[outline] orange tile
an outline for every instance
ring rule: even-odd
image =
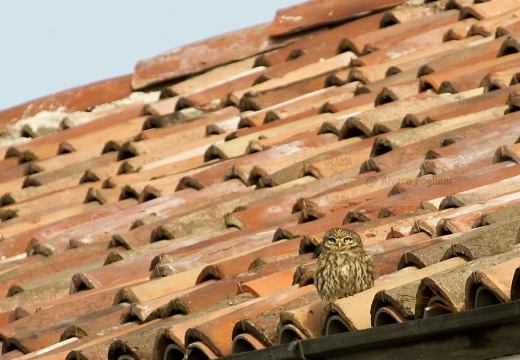
[[[403,270],[379,279],[374,287],[349,297],[337,300],[332,304],[332,309],[326,312],[322,321],[322,334],[332,334],[337,332],[341,332],[340,328],[344,331],[365,329],[371,327],[371,322],[370,309],[375,293],[384,288],[390,288],[421,279],[422,277],[456,267],[464,264],[465,260],[458,258],[433,265],[420,270]],[[354,313],[349,305],[355,300],[357,305],[365,307],[365,311],[359,311],[359,307]],[[333,317],[336,313],[339,317]]]
[[[497,65],[516,58],[520,46],[516,34],[516,3],[453,1],[399,6],[378,0],[349,5],[315,0],[279,12],[273,22],[190,44],[137,64],[134,75],[106,81],[106,92],[91,84],[62,94],[57,104],[67,111],[88,110],[61,122],[64,129],[0,150],[0,197],[0,333],[5,358],[32,351],[26,358],[124,358],[214,357],[255,350],[302,339],[407,321],[425,315],[424,305],[415,300],[418,292],[432,304],[428,316],[442,313],[434,302],[444,302],[452,312],[517,299],[516,267],[510,260],[517,257],[518,176],[518,74],[514,62],[504,68]],[[328,305],[319,301],[313,282],[315,262],[313,255],[326,229],[344,227],[358,232],[380,275],[376,287]],[[95,105],[128,97],[132,86],[160,92],[164,99],[107,110],[87,112]],[[26,105],[0,112],[0,129],[22,113],[38,112]],[[437,78],[436,90],[458,94],[437,94],[419,81]],[[43,110],[53,110],[50,97],[40,100]],[[91,93],[92,99],[73,98],[83,91]],[[342,52],[350,48],[358,52],[358,57]],[[401,305],[403,296],[413,299]],[[74,117],[80,124],[71,128]]]
[[[483,270],[476,271],[473,275],[469,277],[466,286],[466,291],[467,295],[465,301],[465,308],[470,309],[487,306],[503,302],[510,301],[511,289],[511,281],[517,268],[519,267],[519,260],[516,258]]]
[[[354,3],[346,5],[340,1],[332,1],[314,0],[291,7],[279,10],[270,27],[270,36],[282,36],[301,31],[333,23],[341,22],[355,18],[359,14],[368,11],[380,11],[404,3],[400,0],[384,1],[373,0],[362,4],[358,3]]]
[[[0,161],[2,169],[0,171],[0,181],[4,182],[22,177],[28,173],[28,168],[29,168],[28,164],[18,164],[18,159],[14,158],[8,158]]]
[[[35,351],[59,342],[61,333],[75,320],[79,322],[85,318],[92,317],[97,312],[106,313],[113,312],[116,308],[111,309],[111,302],[113,298],[113,293],[107,292],[92,297],[92,301],[88,305],[77,302],[70,301],[60,305],[60,307],[43,309],[30,316],[19,319],[13,322],[8,326],[4,328],[5,333],[9,333],[10,341],[17,343],[17,346],[27,352]],[[116,314],[116,319],[112,319],[112,324],[115,326],[119,319]],[[105,306],[109,311],[102,310]],[[37,333],[40,336],[33,336]]]
[[[259,297],[263,297],[272,293],[286,289],[292,286],[294,277],[295,269],[287,269],[287,270],[257,279],[242,283],[240,287],[243,292],[249,292]]]
[[[39,237],[38,233],[55,225],[62,220],[91,210],[101,205],[94,202],[90,202],[85,204],[81,204],[74,206],[66,206],[62,208],[57,208],[14,218],[4,222],[0,228],[0,234],[4,238],[0,246],[2,255],[7,257],[14,256],[18,254],[25,253],[29,240],[33,237]],[[57,227],[53,227],[53,231],[59,231]]]
[[[32,237],[27,249],[29,253],[37,252],[46,254],[47,255],[60,253],[65,251],[70,247],[81,246],[82,243],[87,244],[98,242],[107,242],[111,239],[111,234],[108,230],[110,226],[114,228],[127,228],[131,227],[131,220],[126,220],[120,219],[128,212],[134,212],[134,208],[136,203],[134,199],[126,199],[126,200],[115,203],[97,207],[87,212],[81,213],[76,216],[65,219],[55,224],[50,225],[51,230],[54,227],[62,231],[50,232],[45,231],[45,228],[37,229],[38,232]],[[98,228],[92,224],[99,224]]]
[[[417,292],[418,295],[423,296],[429,299],[436,294],[443,294],[437,297],[440,303],[446,305],[440,309],[435,307],[426,310],[426,304],[418,303],[416,310],[416,318],[422,318],[425,316],[434,316],[445,313],[458,312],[465,310],[464,305],[465,292],[464,290],[467,279],[476,271],[496,265],[499,263],[507,261],[513,258],[518,254],[516,249],[508,252],[479,259],[459,267],[430,275],[422,280]],[[442,281],[447,277],[451,277],[451,281]]]
[[[94,183],[86,183],[70,187],[62,188],[35,198],[29,199],[20,203],[12,203],[9,193],[4,195],[4,203],[10,205],[6,205],[0,208],[0,218],[5,219],[21,216],[47,209],[50,209],[67,204],[71,205],[71,206],[83,203],[86,197],[87,191],[90,187],[98,186],[101,184],[93,182]],[[30,192],[26,192],[25,195],[30,196]]]
[[[325,84],[324,77],[332,72],[341,70],[349,67],[351,61],[354,56],[351,52],[341,53],[327,59],[322,59],[286,73],[281,77],[268,80],[244,89],[239,90],[232,93],[229,98],[234,104],[240,104],[241,109],[245,110],[243,103],[245,101],[244,97],[257,97],[261,94],[270,90],[275,91],[283,87],[286,92],[292,89],[300,94],[316,90],[321,87],[313,83],[321,83],[323,88]]]
[[[214,85],[192,93],[181,96],[181,97],[177,106],[187,107],[200,106],[214,102],[217,105],[224,106],[227,102],[227,98],[228,94],[240,89],[250,87],[258,77],[262,76],[265,71],[265,67],[256,67],[241,74],[236,75],[225,82],[221,82]]]
[[[459,64],[456,69],[450,68],[443,71],[437,71],[431,74],[422,76],[421,81],[424,87],[431,87],[438,92],[448,92],[455,93],[477,88],[488,73],[496,71],[500,71],[519,65],[520,55],[516,54],[506,56],[503,56],[496,59],[480,62],[476,62],[473,58],[471,63],[466,66]]]
[[[446,25],[456,23],[459,19],[459,11],[455,10],[447,10],[437,14],[424,17],[413,21],[402,23],[353,37],[347,36],[342,42],[340,46],[341,50],[345,51],[349,50],[360,56],[366,54],[373,52],[377,50],[386,49],[399,42],[409,38],[417,34],[433,30]]]
[[[269,309],[275,306],[279,306],[293,299],[304,295],[315,290],[311,287],[298,288],[292,287],[259,299],[241,308],[231,312],[214,320],[199,325],[195,328],[188,329],[187,334],[187,352],[190,353],[190,344],[196,341],[199,341],[206,345],[211,351],[219,356],[231,354],[232,344],[232,331],[236,323],[248,316],[253,316]]]
[[[72,128],[67,129],[35,139],[28,143],[23,144],[10,147],[7,156],[17,156],[23,161],[27,161],[45,158],[52,157],[58,154],[59,146],[60,143],[102,128],[107,128],[114,125],[124,123],[139,116],[143,106],[141,103],[127,108],[121,109],[115,109],[112,114],[106,116],[91,122]]]
[[[190,77],[172,85],[167,86],[162,90],[163,96],[173,96],[178,97],[200,91],[206,88],[212,87],[220,83],[225,82],[245,72],[249,71],[255,67],[255,60],[252,56],[244,59],[227,64],[223,64],[210,70],[197,75],[197,76]]]
[[[23,117],[32,116],[41,111],[54,111],[62,108],[68,112],[72,112],[82,110],[86,110],[95,106],[106,103],[126,97],[131,94],[130,75],[122,76],[82,86],[47,96],[0,112],[0,129],[4,129],[4,126],[22,118]]]
[[[300,114],[304,117],[315,115],[323,111],[326,104],[330,101],[339,101],[352,98],[356,89],[356,86],[346,85],[341,87],[332,86],[299,96],[290,100],[272,105],[256,111],[242,113],[241,127],[248,127],[258,126],[264,123]]]
[[[153,58],[137,62],[132,79],[132,85],[133,89],[140,89],[161,82],[207,70],[219,65],[243,59],[277,47],[284,43],[278,44],[269,40],[266,31],[270,25],[263,24],[232,32],[175,49]]]
[[[510,11],[515,10],[519,8],[518,4],[514,1],[506,1],[500,2],[500,8],[497,7],[498,2],[496,1],[490,1],[486,3],[482,3],[474,4],[471,6],[465,7],[462,11],[461,17],[465,18],[466,17],[472,16],[478,19],[483,19],[501,15]]]
[[[68,347],[66,356],[73,356],[71,357],[83,356],[87,359],[98,359],[107,357],[108,351],[115,337],[120,337],[132,332],[141,327],[135,323],[128,323],[121,325],[112,327],[99,332],[87,337],[82,338],[76,341],[73,346]],[[151,324],[155,324],[153,321]]]
[[[282,241],[275,244],[258,249],[234,258],[211,265],[204,268],[199,275],[197,282],[198,284],[211,278],[221,279],[238,275],[241,273],[247,273],[251,268],[255,261],[256,260],[262,257],[271,257],[286,255],[296,255],[298,252],[299,245],[297,241]],[[247,292],[245,290],[240,291],[240,286],[235,289],[237,293]],[[289,267],[292,265],[286,265]]]
[[[477,21],[474,19],[466,19],[459,22],[452,24],[451,23],[430,31],[418,34],[393,45],[389,48],[367,54],[355,59],[353,63],[357,66],[364,66],[376,64],[384,65],[387,60],[391,66],[392,62],[402,58],[410,60],[414,58],[424,57],[423,62],[435,60],[424,58],[431,53],[438,55],[447,50],[456,51],[460,51],[465,45],[472,43],[476,45],[480,42],[485,42],[482,36],[474,36],[456,41],[446,41],[446,33],[455,29],[463,29],[467,32]]]
[[[334,49],[336,51],[339,44],[345,33],[353,34],[359,34],[363,32],[375,30],[379,28],[380,19],[384,16],[381,12],[350,21],[344,24],[328,30],[316,33],[313,33],[308,36],[280,48],[261,55],[257,58],[256,63],[271,67],[293,60],[303,55],[311,54],[324,48]]]
[[[280,328],[278,332],[278,339],[281,344],[285,344],[290,342],[293,340],[292,336],[296,336],[297,339],[300,338],[304,339],[317,337],[321,335],[320,330],[320,318],[324,308],[325,304],[318,299],[317,292],[313,299],[308,299],[309,303],[303,305],[294,309],[287,310],[280,313]]]

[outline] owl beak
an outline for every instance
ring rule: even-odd
[[[341,242],[337,242],[337,245],[339,249],[341,249],[343,245],[343,243]]]

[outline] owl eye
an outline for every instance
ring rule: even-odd
[[[348,237],[344,237],[346,238],[343,238],[343,241],[347,243],[352,241],[352,238]]]
[[[328,243],[333,244],[337,241],[335,240],[337,239],[330,237],[327,239]]]

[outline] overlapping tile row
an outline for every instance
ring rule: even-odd
[[[519,176],[520,70],[518,21],[519,1],[434,1],[421,4],[376,0],[360,4],[315,0],[282,11],[269,23],[188,45],[138,63],[132,75],[73,89],[0,112],[0,155],[0,336],[3,358],[50,359],[140,359],[215,358],[305,339],[451,313],[518,299],[520,291],[518,251],[520,208]],[[316,247],[325,230],[343,226],[359,232],[380,276],[374,288],[326,305],[320,301],[313,285]]]

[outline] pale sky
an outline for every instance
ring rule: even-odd
[[[87,0],[2,0],[0,7],[0,110],[4,109],[53,93],[70,88],[132,72],[136,61],[154,56],[176,47],[223,33],[273,20],[276,10],[300,3],[305,0],[264,0],[260,1],[244,0]]]

